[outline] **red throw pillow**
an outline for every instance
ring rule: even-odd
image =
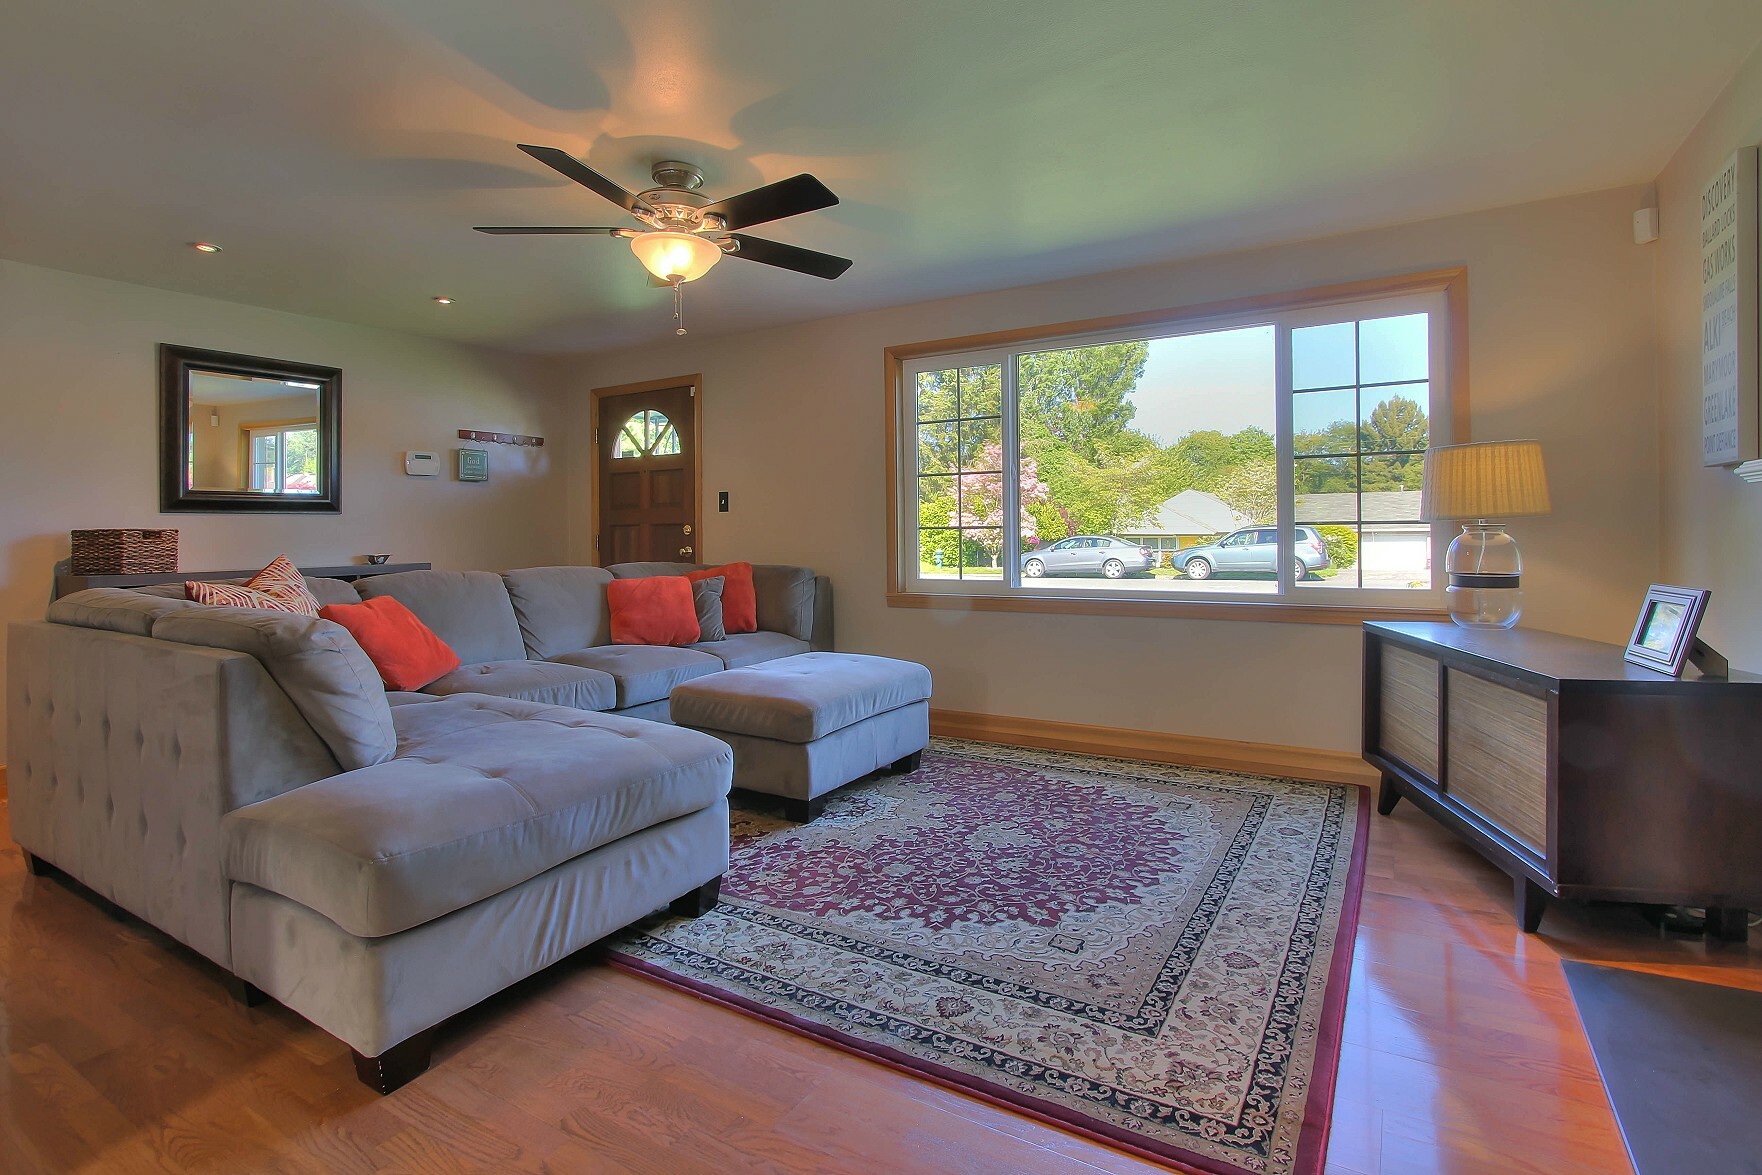
[[[461,666],[460,657],[400,601],[386,595],[358,604],[326,605],[319,610],[320,617],[345,627],[355,638],[380,673],[388,690],[416,691]]]
[[[725,578],[722,600],[724,625],[727,634],[758,632],[756,612],[756,593],[753,580],[753,565],[749,562],[738,562],[687,573],[685,578],[694,581],[720,576]]]
[[[615,579],[606,585],[612,643],[628,645],[686,646],[697,642],[701,635],[690,583],[682,576],[657,576],[629,579]]]

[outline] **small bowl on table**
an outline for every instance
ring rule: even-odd
[[[365,555],[366,563],[373,565],[384,565],[390,558],[390,553],[374,553]]]

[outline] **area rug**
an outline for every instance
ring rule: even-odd
[[[1362,789],[937,739],[913,774],[862,781],[835,794],[822,817],[803,827],[761,810],[736,810],[732,860],[718,908],[699,919],[655,918],[613,942],[614,964],[1180,1169],[1232,1175],[1309,1175],[1322,1170],[1364,859],[1369,794]]]

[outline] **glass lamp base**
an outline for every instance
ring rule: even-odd
[[[1521,614],[1522,594],[1520,587],[1521,557],[1517,545],[1501,525],[1481,521],[1463,524],[1462,533],[1453,540],[1446,556],[1447,577],[1446,604],[1452,621],[1465,628],[1509,628],[1516,625]]]

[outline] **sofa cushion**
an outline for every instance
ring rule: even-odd
[[[617,692],[612,678],[605,673],[572,665],[521,659],[464,665],[428,684],[422,692],[441,696],[464,693],[478,693],[542,704],[562,706],[591,711],[611,709],[615,706]]]
[[[723,662],[715,656],[685,648],[636,645],[613,645],[570,653],[555,659],[559,664],[601,671],[610,675],[616,684],[616,707],[620,709],[665,698],[678,683],[723,671]]]
[[[457,696],[429,704],[398,707],[399,756],[387,763],[323,780],[233,811],[224,818],[225,875],[305,904],[357,937],[396,934],[497,894],[564,862],[636,832],[712,807],[729,792],[733,755],[726,745],[706,735],[652,723],[498,698]]]
[[[415,691],[461,666],[460,658],[412,612],[393,597],[386,596],[356,604],[323,605],[320,617],[339,624],[350,631],[376,666],[388,691]]]
[[[605,586],[614,578],[605,568],[582,566],[529,567],[502,574],[528,656],[540,660],[585,648],[610,644],[611,638]]]
[[[46,619],[54,623],[125,633],[138,636],[150,636],[154,622],[165,614],[199,606],[183,598],[182,583],[175,585],[176,597],[157,597],[122,588],[90,588],[53,600],[47,611]]]
[[[155,621],[152,634],[156,639],[247,653],[259,660],[346,771],[389,759],[397,747],[391,712],[378,671],[351,635],[340,626],[326,620],[289,613],[219,606],[193,606],[164,614]]]
[[[670,709],[674,723],[764,737],[785,742],[808,743],[862,720],[930,697],[931,676],[924,666],[911,662],[872,656],[823,652],[811,652],[751,667],[735,669],[679,687],[671,696]]]
[[[788,565],[757,564],[753,568],[752,573],[758,630],[784,634],[802,641],[811,641],[814,616],[815,592],[815,572],[810,568]]]
[[[502,576],[489,572],[427,570],[375,576],[360,581],[359,588],[363,600],[389,595],[403,603],[459,655],[464,664],[523,659],[526,655],[520,629]]]
[[[692,648],[714,655],[729,669],[738,668],[809,652],[809,642],[779,633],[760,630],[754,633],[731,635],[722,641],[699,643]]]

